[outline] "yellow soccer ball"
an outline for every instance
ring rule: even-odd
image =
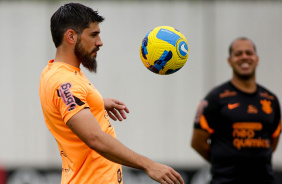
[[[143,63],[146,68],[155,73],[162,75],[166,75],[171,74],[176,72],[183,67],[187,60],[188,59],[189,49],[187,41],[184,35],[176,29],[172,27],[168,26],[160,26],[155,28],[148,32],[142,41],[140,48],[140,56]]]

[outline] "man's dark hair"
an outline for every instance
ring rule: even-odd
[[[230,44],[229,49],[229,55],[230,57],[233,50],[233,43],[238,40],[246,40],[250,41],[253,45],[254,50],[256,53],[256,47],[253,41],[246,37],[240,37],[236,39]]]
[[[54,43],[56,47],[56,48],[61,45],[63,38],[64,33],[69,29],[73,29],[78,35],[81,35],[84,29],[89,27],[91,23],[96,22],[100,23],[104,21],[104,17],[100,16],[97,11],[95,11],[90,8],[83,5],[79,3],[70,3],[62,6],[52,15],[51,20],[51,25],[50,25],[52,37]]]

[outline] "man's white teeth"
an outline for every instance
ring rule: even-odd
[[[241,67],[245,68],[250,66],[250,64],[248,63],[244,63],[240,65],[242,66]]]

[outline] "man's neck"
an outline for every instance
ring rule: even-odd
[[[231,83],[237,88],[242,91],[246,93],[254,93],[257,89],[257,85],[255,79],[255,77],[252,77],[248,79],[241,79],[237,77],[232,76],[234,77],[231,79]]]
[[[56,55],[54,61],[55,62],[61,62],[66,63],[75,67],[79,68],[80,66],[80,64],[78,60],[77,59],[77,58],[72,50],[68,49],[61,48],[57,48]]]

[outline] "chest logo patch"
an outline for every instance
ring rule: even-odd
[[[271,114],[273,110],[272,109],[271,105],[271,101],[269,101],[265,99],[263,100],[260,101],[260,102],[262,106],[262,110],[267,114]]]
[[[240,104],[238,103],[232,103],[234,104],[229,103],[227,107],[228,107],[229,110],[235,109],[235,108],[239,107]]]
[[[258,112],[257,108],[253,105],[249,105],[248,108],[247,112],[250,114],[257,114]]]

